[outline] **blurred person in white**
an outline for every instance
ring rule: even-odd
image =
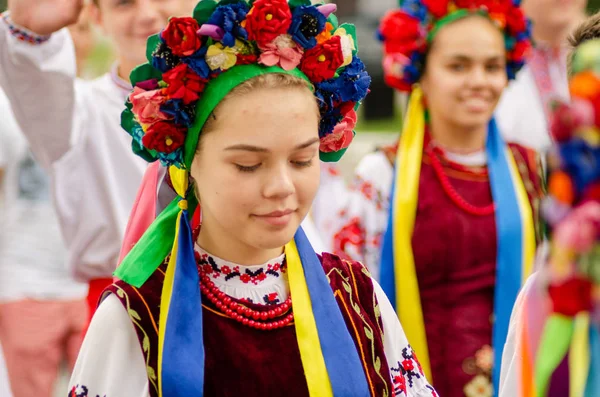
[[[11,111],[8,98],[0,92],[0,107],[3,117],[0,127],[0,220],[2,227],[0,231],[0,341],[6,362],[8,381],[0,380],[8,388],[9,383],[14,397],[39,396],[51,396],[58,376],[61,363],[65,360],[70,370],[74,365],[81,344],[87,317],[86,293],[87,285],[74,280],[66,265],[66,250],[60,232],[59,223],[52,204],[50,177],[37,162]],[[75,24],[70,26],[78,64],[84,65],[95,43],[89,13],[86,9]],[[0,385],[0,396],[5,396],[4,391]]]
[[[505,139],[531,148],[539,152],[545,152],[553,142],[549,129],[548,117],[552,100],[568,100],[569,96],[568,88],[567,69],[568,36],[578,24],[584,20],[587,0],[523,0],[522,7],[527,17],[532,20],[532,32],[534,47],[529,53],[525,67],[519,73],[515,81],[511,82],[502,97],[496,110],[496,118]]]
[[[9,98],[16,118],[38,161],[51,175],[54,202],[67,248],[67,265],[77,280],[89,282],[88,304],[90,317],[95,309],[97,298],[106,285],[112,284],[112,274],[116,266],[126,223],[147,163],[131,153],[131,139],[121,132],[120,117],[123,103],[131,87],[128,76],[134,67],[145,60],[145,43],[148,36],[158,32],[170,17],[190,13],[194,2],[190,0],[95,0],[90,6],[91,19],[110,40],[114,46],[116,61],[111,71],[95,80],[85,81],[76,78],[76,59],[70,32],[65,27],[76,21],[86,2],[82,0],[9,0],[7,11],[0,20],[0,84]]]

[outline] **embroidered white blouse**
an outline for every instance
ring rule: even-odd
[[[92,321],[82,347],[71,379],[69,392],[75,391],[76,397],[92,396],[96,395],[110,397],[122,396],[133,397],[145,397],[149,395],[149,389],[144,358],[141,352],[137,335],[129,317],[118,298],[110,294],[101,304]],[[214,266],[211,279],[220,290],[237,299],[247,299],[259,304],[278,303],[287,299],[289,292],[286,272],[282,269],[284,255],[261,265],[244,267],[212,256],[220,274],[227,277],[214,277]],[[390,303],[378,283],[373,280],[373,285],[382,315],[384,338],[384,349],[395,391],[394,396],[427,397],[437,397],[437,394],[427,381],[424,375],[417,373],[417,366],[412,362],[407,362],[402,351],[407,348],[411,357],[412,352],[401,325]],[[206,258],[210,255],[197,246],[198,252]],[[409,371],[403,370],[403,364],[413,369],[409,380]],[[405,384],[406,392],[402,389]]]

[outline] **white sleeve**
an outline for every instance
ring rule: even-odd
[[[394,389],[393,396],[422,397],[437,397],[437,393],[429,383],[424,374],[418,361],[416,354],[413,352],[397,316],[397,315],[382,288],[375,280],[372,280],[375,293],[380,308],[383,325],[383,333],[384,349],[388,365],[390,369],[390,375]]]
[[[375,280],[380,280],[380,265],[381,247],[388,220],[388,210],[390,191],[393,175],[393,169],[385,154],[379,151],[365,156],[356,168],[352,183],[347,191],[348,196],[344,202],[345,206],[339,213],[338,224],[333,235],[333,253],[343,257],[348,257],[365,265]]]
[[[509,329],[502,356],[500,380],[499,385],[499,397],[514,397],[520,395],[521,377],[521,364],[523,359],[521,341],[520,335],[523,328],[523,312],[525,303],[529,296],[538,285],[539,273],[535,273],[530,276],[520,292],[513,308],[509,325]]]
[[[136,332],[126,311],[116,296],[109,295],[100,305],[93,318],[83,343],[69,383],[69,394],[74,388],[77,392],[70,395],[83,395],[116,397],[120,396],[137,397],[148,397],[149,393],[146,366]]]
[[[70,147],[76,98],[75,91],[76,69],[74,47],[67,29],[63,29],[53,34],[48,41],[35,45],[18,40],[11,32],[6,21],[0,17],[0,85],[10,99],[12,109],[22,131],[28,140],[37,160],[46,168],[65,154]]]

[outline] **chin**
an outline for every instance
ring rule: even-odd
[[[262,249],[275,249],[283,246],[288,243],[293,239],[298,227],[289,227],[279,230],[261,230],[260,232],[254,233],[250,237],[257,242],[254,245]],[[260,236],[260,240],[256,241],[256,237],[254,236]]]

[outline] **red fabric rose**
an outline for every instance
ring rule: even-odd
[[[517,7],[512,7],[507,13],[506,17],[507,25],[509,32],[514,35],[526,31],[526,20],[524,15],[521,9]]]
[[[400,10],[395,10],[387,13],[382,20],[379,29],[381,35],[384,39],[384,45],[385,53],[389,54],[398,53],[408,55],[423,46],[425,38],[419,23],[418,19],[411,16]]]
[[[170,122],[160,121],[149,127],[145,135],[143,136],[142,141],[143,145],[148,149],[168,154],[174,151],[183,145],[185,140],[185,129],[182,128]]]
[[[331,39],[305,52],[304,58],[301,63],[300,68],[312,82],[319,82],[333,78],[338,68],[343,64],[344,60],[342,49],[340,36],[333,36]]]
[[[423,3],[434,17],[438,19],[444,17],[448,12],[448,8],[449,0],[423,0]]]
[[[514,48],[509,54],[509,59],[514,60],[520,60],[524,58],[530,49],[530,43],[528,40],[525,40],[517,42]]]
[[[592,284],[589,280],[577,277],[574,277],[557,285],[549,285],[549,294],[553,304],[553,311],[568,317],[573,317],[581,311],[589,311],[592,307]]]
[[[170,99],[182,99],[186,105],[199,99],[199,94],[204,91],[207,81],[203,79],[198,75],[186,64],[182,63],[169,71],[163,74],[163,79],[168,85],[165,92]]]
[[[175,56],[190,56],[196,52],[202,45],[201,39],[197,35],[196,33],[199,28],[199,24],[194,18],[188,17],[183,17],[181,18],[175,17],[170,18],[167,26],[160,35]]]
[[[254,2],[253,6],[248,13],[243,25],[247,31],[249,40],[255,40],[260,48],[273,41],[277,36],[287,33],[292,21],[292,13],[286,0],[258,0]]]

